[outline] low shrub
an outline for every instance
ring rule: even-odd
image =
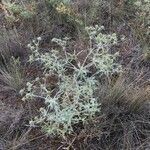
[[[39,49],[40,37],[35,40],[30,44],[28,46],[32,52],[29,59],[29,63],[35,62],[39,62],[43,68],[43,72],[42,77],[38,77],[33,81],[27,83],[25,88],[20,91],[21,94],[24,94],[23,100],[38,99],[43,99],[45,106],[40,108],[39,112],[39,116],[35,117],[31,122],[30,120],[30,125],[33,126],[37,124],[41,126],[45,132],[49,134],[65,136],[67,134],[73,132],[72,125],[79,123],[80,121],[84,123],[95,116],[96,112],[100,112],[100,105],[95,94],[96,90],[100,85],[99,80],[102,76],[108,76],[113,73],[121,71],[121,66],[116,62],[116,58],[118,55],[118,53],[110,54],[109,51],[112,45],[117,44],[117,38],[115,34],[110,35],[102,34],[101,31],[103,27],[96,26],[94,27],[87,27],[86,30],[89,36],[89,48],[86,50],[87,54],[81,63],[76,57],[83,52],[75,53],[77,52],[71,53],[67,51],[66,46],[69,41],[69,38],[59,39],[54,38],[52,41],[58,44],[61,49],[54,49],[47,53],[41,53]],[[49,83],[50,77],[52,80],[56,80],[53,86]],[[59,54],[64,53],[61,55]]]
[[[6,14],[5,12],[6,21],[7,19],[9,22],[11,17],[14,21],[15,22],[21,19],[23,19],[27,20],[33,18],[34,14],[35,16],[35,12],[34,8],[35,9],[32,5],[32,3],[30,6],[24,5],[17,3],[13,2],[15,3],[9,2],[4,2],[4,6],[6,11],[5,10]]]

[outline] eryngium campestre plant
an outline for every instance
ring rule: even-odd
[[[42,77],[38,77],[33,81],[27,83],[25,88],[19,92],[24,95],[23,100],[36,99],[44,99],[45,107],[40,108],[39,116],[35,117],[30,123],[30,126],[39,125],[49,134],[59,135],[64,136],[69,133],[73,132],[73,125],[81,121],[84,123],[88,120],[95,116],[95,112],[100,112],[100,105],[95,94],[96,89],[100,86],[99,80],[98,80],[101,75],[109,76],[111,74],[115,72],[120,72],[121,68],[119,64],[115,62],[117,57],[118,53],[113,54],[109,54],[109,51],[112,45],[116,44],[117,42],[116,34],[108,35],[101,33],[102,27],[97,26],[93,27],[87,27],[86,30],[89,36],[90,44],[89,48],[85,50],[89,53],[85,57],[81,63],[77,59],[77,55],[82,52],[77,53],[73,53],[66,51],[66,45],[69,40],[68,38],[60,39],[54,38],[52,41],[57,43],[61,48],[60,52],[58,49],[52,50],[47,53],[40,53],[39,49],[39,45],[41,38],[38,38],[28,45],[32,52],[28,62],[39,62],[43,67],[43,73]],[[55,86],[52,86],[49,81],[52,76],[56,78]],[[94,73],[90,71],[90,68],[94,68]],[[62,50],[64,55],[59,55]]]

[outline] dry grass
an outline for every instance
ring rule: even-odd
[[[94,149],[98,150],[109,149],[114,149],[118,150],[123,149],[127,150],[136,149],[142,150],[143,149],[149,148],[150,132],[150,121],[149,117],[150,113],[150,101],[149,86],[139,88],[134,82],[127,83],[127,79],[121,76],[121,77],[117,79],[116,83],[112,85],[105,85],[104,88],[100,88],[98,95],[101,102],[102,100],[102,114],[94,119],[96,120],[86,125],[79,137],[84,140],[84,144],[81,144],[81,147],[85,149]]]
[[[21,66],[20,60],[18,59],[13,58],[15,57],[11,57],[10,61],[4,65],[1,65],[0,74],[1,74],[0,77],[0,81],[2,86],[3,84],[3,89],[2,91],[0,90],[1,92],[5,89],[9,89],[14,91],[16,92],[20,92],[18,91],[22,89],[20,88],[22,88],[25,77],[24,71]]]

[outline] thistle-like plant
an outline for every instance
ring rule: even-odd
[[[30,125],[40,125],[46,133],[51,134],[64,136],[68,133],[74,132],[72,126],[80,121],[84,123],[88,120],[95,116],[95,112],[100,112],[100,103],[96,97],[95,92],[99,85],[99,76],[104,75],[108,76],[114,72],[119,72],[121,68],[119,64],[115,62],[117,54],[109,54],[109,50],[111,46],[117,43],[117,39],[115,34],[109,35],[103,34],[101,33],[102,27],[97,26],[93,27],[87,27],[86,30],[89,36],[90,43],[89,47],[86,51],[89,53],[83,58],[83,62],[79,62],[76,56],[83,52],[75,53],[71,53],[66,50],[66,45],[69,40],[68,38],[60,39],[55,38],[51,41],[57,43],[61,47],[61,51],[63,51],[63,55],[60,55],[59,49],[54,49],[47,53],[40,53],[39,49],[39,45],[41,38],[38,38],[28,45],[32,52],[28,62],[38,62],[42,64],[44,70],[42,78],[37,77],[33,82],[27,83],[25,88],[20,91],[21,94],[24,95],[23,100],[36,99],[40,98],[44,100],[45,106],[39,110],[39,116],[35,117],[31,122],[30,120]],[[49,78],[55,76],[57,79],[54,86],[50,85]],[[90,68],[95,68],[93,73]],[[54,80],[53,78],[50,79]]]

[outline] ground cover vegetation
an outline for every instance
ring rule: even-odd
[[[1,0],[0,3],[0,149],[5,150],[106,150],[146,150],[150,149],[150,41],[150,0],[46,0]]]

